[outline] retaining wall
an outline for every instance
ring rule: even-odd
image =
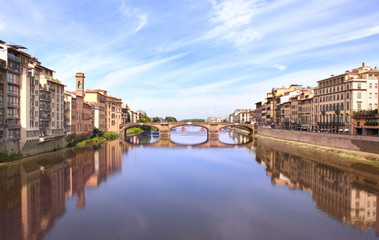
[[[16,141],[0,142],[0,152],[4,152],[8,154],[15,153],[21,153],[24,157],[41,153],[53,151],[58,149],[65,148],[69,143],[78,141],[90,138],[91,132],[86,134],[77,135],[71,134],[53,138],[45,139],[45,141],[35,140],[29,140],[23,143]]]
[[[375,136],[348,135],[307,132],[284,130],[273,129],[269,128],[259,127],[258,130],[258,135],[287,140],[307,143],[312,144],[345,149],[361,151],[375,153],[379,154],[379,137]]]

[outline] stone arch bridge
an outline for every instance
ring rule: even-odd
[[[220,123],[202,122],[198,122],[194,123],[190,122],[163,122],[155,123],[151,122],[149,123],[128,123],[120,125],[120,131],[125,137],[126,131],[125,133],[126,129],[134,127],[147,126],[156,128],[159,132],[160,137],[169,137],[172,129],[176,127],[185,126],[198,126],[207,129],[208,135],[210,137],[217,137],[218,139],[219,132],[222,128],[229,127],[233,127],[246,129],[250,130],[251,135],[255,134],[256,130],[255,125],[250,124],[228,123]]]

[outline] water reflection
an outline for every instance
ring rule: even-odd
[[[379,226],[378,212],[379,168],[373,165],[330,158],[324,155],[260,139],[241,147],[224,148],[230,144],[206,146],[210,149],[158,148],[133,145],[139,143],[150,143],[158,139],[155,134],[133,138],[134,143],[115,141],[94,147],[61,151],[37,156],[15,164],[3,165],[0,169],[0,239],[127,239],[223,239],[339,239],[375,238],[373,232],[378,232]],[[230,132],[223,132],[220,136],[234,138]],[[150,146],[165,142],[161,139]],[[353,226],[349,230],[342,224]],[[328,221],[332,218],[339,221]]]
[[[256,161],[266,166],[266,173],[270,178],[273,185],[280,186],[286,186],[290,189],[297,189],[312,193],[312,198],[318,208],[341,222],[352,226],[360,230],[375,229],[379,237],[379,221],[378,217],[379,205],[379,167],[374,165],[347,161],[347,160],[340,162],[332,157],[328,159],[321,159],[327,156],[308,151],[307,156],[301,155],[296,149],[284,144],[274,143],[270,141],[259,139],[255,146],[256,157]],[[330,159],[330,164],[326,163]]]
[[[222,129],[219,133],[218,138],[213,137],[209,137],[207,131],[205,128],[194,126],[180,126],[173,129],[170,134],[170,138],[160,138],[158,132],[150,133],[146,133],[138,135],[125,138],[125,141],[137,145],[145,145],[161,147],[179,147],[183,146],[206,147],[235,147],[229,145],[238,145],[245,146],[253,140],[250,136],[240,134],[232,130],[228,129]]]
[[[224,128],[220,130],[219,137],[219,141],[223,143],[230,144],[243,144],[250,143],[252,140],[253,139],[249,136],[242,134],[240,134],[233,130],[228,128]]]
[[[208,133],[206,129],[202,127],[196,126],[182,126],[178,127],[174,127],[170,133],[170,140],[174,143],[180,144],[183,145],[194,145],[204,143],[208,140]]]
[[[123,152],[128,151],[117,141],[104,143],[101,147],[95,147],[64,151],[36,156],[20,163],[5,167],[0,168],[0,239],[40,239],[44,233],[54,226],[56,220],[66,212],[66,201],[71,198],[76,198],[76,205],[78,209],[83,209],[86,205],[86,189],[97,188],[101,183],[106,181],[109,176],[121,170],[121,156]]]
[[[158,142],[159,138],[159,132],[151,132],[153,133],[148,132],[150,133],[145,133],[133,136],[128,137],[127,136],[125,140],[128,142],[135,144],[142,144],[140,145],[148,144],[152,144]]]

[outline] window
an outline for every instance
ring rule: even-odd
[[[357,94],[357,98],[360,99],[361,99],[361,92],[358,92]]]
[[[375,97],[377,100],[378,96],[378,93],[375,93]]]
[[[346,89],[349,89],[349,84],[346,84]]]
[[[341,94],[341,101],[344,97],[344,94]]]
[[[369,87],[371,90],[372,86],[372,83],[369,83]]]
[[[361,108],[361,103],[357,103],[358,109],[359,110],[361,110],[362,106]]]
[[[369,110],[372,110],[372,104],[370,102],[369,106]]]
[[[369,98],[372,99],[372,93],[369,93]]]
[[[358,89],[361,89],[361,83],[358,83]]]
[[[349,110],[349,102],[347,102],[346,109],[347,110]]]

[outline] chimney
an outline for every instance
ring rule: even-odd
[[[362,67],[366,66],[365,65],[364,61],[363,63],[362,61]]]

